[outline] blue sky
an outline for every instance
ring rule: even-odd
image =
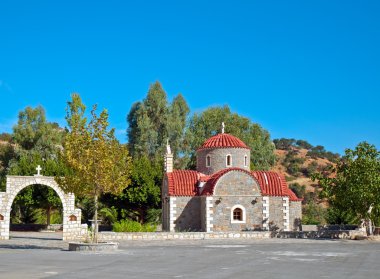
[[[33,1],[1,0],[0,5],[0,132],[10,132],[17,119],[18,112],[28,106],[42,105],[46,109],[49,120],[64,124],[65,106],[72,92],[78,92],[88,107],[95,103],[109,110],[111,125],[117,129],[119,138],[125,142],[126,116],[132,104],[144,98],[150,84],[157,80],[161,82],[170,99],[179,92],[183,94],[193,112],[199,112],[210,106],[228,104],[232,110],[259,123],[271,133],[272,138],[289,137],[306,140],[315,145],[324,145],[327,150],[342,153],[345,148],[353,148],[361,141],[366,140],[380,148],[380,11],[380,1],[237,1]]]

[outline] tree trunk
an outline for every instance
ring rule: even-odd
[[[94,199],[94,208],[95,206],[94,214],[94,236],[93,241],[94,243],[98,243],[98,196],[99,195],[95,194]]]
[[[50,226],[51,216],[51,206],[47,206],[46,210],[47,220],[47,227]]]

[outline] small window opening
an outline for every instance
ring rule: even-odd
[[[227,155],[226,159],[226,163],[227,167],[231,166],[231,155]]]
[[[211,166],[211,157],[208,155],[207,154],[206,161],[206,166],[209,167]]]
[[[241,208],[237,208],[233,210],[233,220],[238,221],[243,221],[243,213]]]
[[[244,158],[244,166],[247,167],[247,155],[245,155]]]
[[[4,216],[0,214],[0,221],[3,221],[4,220]]]

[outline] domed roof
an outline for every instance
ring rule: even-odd
[[[220,133],[206,140],[203,144],[198,150],[200,149],[217,148],[242,148],[249,149],[245,143],[236,137],[232,135],[225,133]]]

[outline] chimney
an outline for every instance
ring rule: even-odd
[[[164,168],[166,173],[170,173],[173,172],[173,153],[172,155],[171,150],[168,139],[167,141],[166,152],[164,159]]]

